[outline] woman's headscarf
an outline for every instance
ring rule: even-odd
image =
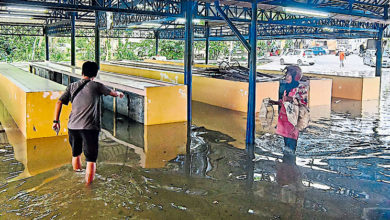
[[[285,87],[286,93],[287,93],[291,91],[291,89],[295,88],[299,86],[299,81],[302,77],[302,72],[299,66],[292,65],[285,67],[284,71],[286,74],[290,74],[292,77],[292,82],[288,84],[287,82],[286,85],[286,89]]]
[[[295,65],[292,65],[288,66],[282,71],[286,74],[290,74],[292,77],[292,82],[290,83],[286,83],[280,88],[279,95],[280,100],[281,98],[283,95],[283,94],[285,90],[287,94],[293,89],[298,87],[299,85],[299,81],[302,77],[302,72],[300,67]]]

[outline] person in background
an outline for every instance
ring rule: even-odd
[[[345,55],[344,51],[340,51],[339,53],[340,67],[344,67]]]
[[[85,179],[87,184],[90,184],[94,178],[96,170],[96,162],[98,155],[98,140],[100,129],[100,97],[103,95],[108,95],[123,98],[123,93],[112,90],[100,83],[93,81],[97,75],[98,71],[98,65],[94,62],[86,61],[82,67],[82,79],[67,86],[66,90],[59,99],[55,108],[55,115],[53,123],[53,129],[58,132],[60,128],[60,123],[59,119],[61,113],[62,105],[68,105],[70,100],[72,104],[72,109],[69,118],[68,127],[69,141],[72,148],[72,165],[74,171],[81,171],[81,154],[83,151],[87,162]]]
[[[303,105],[307,106],[307,96],[308,86],[303,83],[299,83],[302,77],[302,72],[299,66],[291,65],[284,68],[285,76],[285,80],[280,82],[279,93],[279,100],[277,101],[271,100],[268,102],[272,105],[279,105],[279,112],[276,133],[283,137],[286,149],[292,152],[296,151],[298,137],[299,135],[299,129],[291,123],[288,119],[287,113],[285,105],[286,102],[292,103],[296,103],[299,105]]]

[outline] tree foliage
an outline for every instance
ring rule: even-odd
[[[210,44],[210,49],[209,47],[210,55],[210,59],[212,60],[216,60],[221,56],[227,56],[229,53],[229,48],[226,42],[220,41],[211,41]]]
[[[45,56],[45,41],[43,37],[19,36],[0,36],[0,61],[11,62],[24,61],[39,60],[43,60]]]
[[[184,57],[184,41],[170,40],[161,40],[160,43],[160,55],[164,56],[168,59],[183,59]]]
[[[45,60],[45,37],[17,36],[0,36],[0,61],[13,62],[40,60]],[[155,55],[155,40],[113,39],[109,38],[107,39],[101,39],[101,56],[100,60],[139,60],[150,57]],[[55,61],[70,61],[71,45],[71,41],[69,37],[49,37],[50,56],[50,60]],[[159,40],[159,55],[164,56],[168,59],[184,59],[184,41],[172,40]],[[95,47],[94,38],[76,38],[76,59],[81,60],[95,60]],[[217,59],[229,55],[229,44],[225,42],[210,41],[210,59]],[[194,44],[194,50],[195,54],[201,54],[198,58],[204,58],[205,50],[205,41],[196,41]],[[234,42],[234,52],[238,50],[243,50],[242,45],[238,42]]]

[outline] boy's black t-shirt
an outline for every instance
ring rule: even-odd
[[[69,129],[79,130],[83,129],[94,130],[100,130],[100,111],[99,104],[101,95],[110,95],[111,90],[102,84],[98,82],[91,81],[82,88],[74,99],[72,105],[72,109],[69,117],[68,128]],[[63,104],[67,105],[70,101],[71,97],[77,89],[85,80],[83,79],[76,82],[72,83],[68,86],[63,94],[59,99]]]

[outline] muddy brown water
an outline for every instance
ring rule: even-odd
[[[84,173],[74,173],[69,163],[71,154],[66,136],[32,140],[25,140],[4,107],[0,104],[0,115],[2,126],[0,137],[0,219],[185,219],[390,219],[390,118],[389,75],[384,75],[382,84],[380,100],[363,102],[338,99],[332,99],[332,107],[319,107],[312,110],[312,121],[308,129],[299,137],[297,153],[293,154],[283,149],[282,139],[272,133],[274,124],[265,129],[257,120],[256,143],[254,148],[246,148],[245,143],[246,114],[194,102],[194,124],[191,134],[191,147],[186,147],[187,123],[181,123],[153,126],[144,126],[107,111],[103,112],[103,131],[100,138],[100,148],[96,180],[87,188],[84,183]]]

